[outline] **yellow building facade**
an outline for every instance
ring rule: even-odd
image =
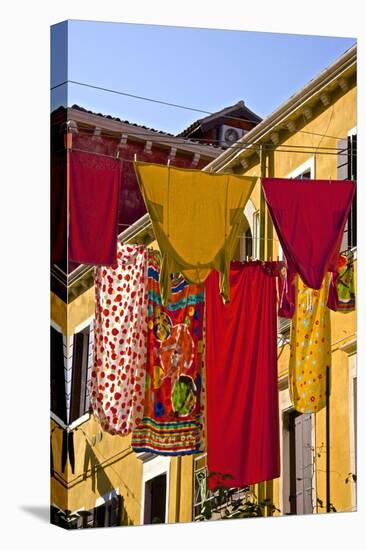
[[[155,480],[160,480],[160,492],[165,500],[163,521],[167,523],[192,521],[199,515],[205,476],[205,456],[164,457],[143,453],[136,455],[130,448],[130,437],[113,436],[104,432],[90,411],[86,412],[69,424],[68,432],[72,432],[72,451],[65,449],[65,424],[55,414],[51,415],[51,444],[52,456],[51,501],[55,523],[76,527],[104,525],[138,525],[150,522],[149,513]],[[346,179],[345,170],[355,178],[355,166],[349,166],[355,157],[356,113],[356,52],[353,48],[286,102],[204,169],[216,172],[229,172],[251,176],[292,177],[309,177],[313,179]],[[268,499],[280,511],[266,513],[278,515],[325,512],[327,494],[326,429],[326,409],[315,415],[295,415],[291,404],[288,387],[289,337],[289,323],[279,319],[278,359],[278,377],[281,436],[281,477],[254,487],[258,500]],[[356,510],[356,436],[357,378],[356,313],[331,313],[332,342],[331,392],[329,409],[330,461],[328,491],[332,506],[337,512]],[[245,211],[247,227],[238,244],[236,257],[243,260],[249,257],[274,260],[281,256],[281,250],[263,197],[259,178]],[[68,305],[51,292],[52,327],[64,348],[65,374],[75,335],[89,331],[87,345],[91,350],[94,312],[94,288],[90,287]],[[152,242],[145,219],[128,238],[130,242]],[[353,211],[344,240],[344,248],[352,249],[357,260]]]

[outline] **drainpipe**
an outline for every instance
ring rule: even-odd
[[[260,196],[260,230],[259,241],[260,239],[259,246],[259,259],[264,261],[265,257],[265,236],[266,204],[262,187],[261,185]],[[264,151],[264,147],[261,143],[259,152],[260,158],[260,176],[265,178],[266,172],[266,159]]]
[[[182,458],[181,456],[177,456],[177,464],[176,473],[177,477],[176,490],[176,506],[175,521],[178,523],[180,520],[180,507],[181,485],[181,462]]]
[[[327,513],[331,511],[330,506],[330,369],[328,366],[326,369],[326,509]]]

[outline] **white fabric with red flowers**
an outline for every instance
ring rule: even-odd
[[[94,413],[98,418],[103,429],[112,434],[127,435],[139,424],[143,415],[144,405],[147,347],[147,251],[145,247],[137,245],[123,245],[118,242],[117,259],[117,267],[97,267],[95,279],[96,299],[94,358],[90,386],[90,397]]]

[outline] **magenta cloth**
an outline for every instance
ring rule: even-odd
[[[287,273],[287,269],[284,264],[280,270],[280,274],[278,278],[278,294],[279,298],[278,311],[278,316],[292,319],[295,309],[296,291],[295,282],[295,278],[294,274],[291,275]],[[327,300],[327,307],[334,311],[338,311],[338,292],[337,287],[338,275],[331,271],[331,276],[329,284]]]
[[[348,180],[322,180],[262,178],[262,186],[267,204],[288,265],[288,271],[291,282],[295,273],[299,273],[304,283],[311,288],[319,290],[327,271],[337,273],[337,268],[339,251],[344,229],[350,210],[355,190],[355,182]]]
[[[213,489],[220,483],[228,487],[241,487],[278,477],[280,472],[279,416],[277,378],[277,310],[276,275],[278,271],[277,262],[252,262],[246,263],[232,262],[230,272],[230,282],[231,302],[224,306],[219,292],[218,273],[214,270],[206,280],[206,373],[207,425],[207,459],[210,476],[208,480],[209,489]]]
[[[69,231],[68,258],[75,262],[98,265],[117,265],[118,206],[119,198],[119,185],[121,166],[120,161],[95,154],[76,151],[71,151],[69,155],[70,169],[69,208]]]

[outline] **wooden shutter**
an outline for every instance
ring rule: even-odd
[[[295,464],[296,486],[296,514],[308,514],[313,512],[312,491],[313,458],[311,436],[311,414],[301,414],[295,418]]]
[[[102,504],[104,505],[97,506],[95,509],[94,514],[94,526],[97,527],[103,527],[107,526],[106,521],[106,504]]]
[[[347,138],[343,139],[337,141],[338,154],[337,155],[337,179],[340,180],[350,179],[355,180],[357,179],[357,135],[352,135]],[[344,233],[341,245],[341,251],[344,251],[357,245],[357,203],[356,192],[355,194],[349,217],[345,227]]]
[[[356,191],[354,197],[348,222],[349,228],[349,235],[348,245],[351,249],[351,247],[357,246],[357,186]],[[349,171],[349,177],[353,180],[357,180],[357,135],[353,135],[349,137],[349,146],[350,150],[349,161],[350,166]]]
[[[64,367],[64,350],[63,335],[52,327],[51,328],[50,340],[51,356],[50,358],[51,362],[51,411],[61,420],[66,423],[67,422],[66,407],[65,382]]]
[[[108,526],[117,526],[121,524],[122,506],[122,498],[120,495],[116,495],[111,498],[111,499],[108,506]]]
[[[89,348],[89,326],[74,335],[72,374],[71,394],[70,415],[70,423],[71,423],[87,412],[87,388],[88,370]]]

